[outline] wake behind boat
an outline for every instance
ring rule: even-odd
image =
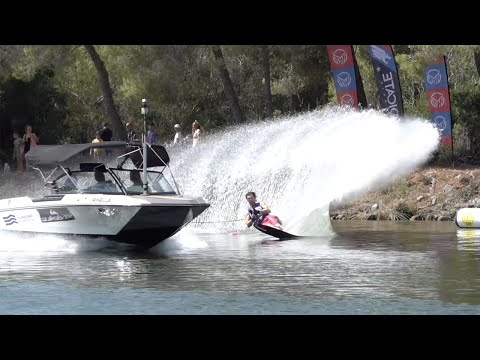
[[[150,248],[176,233],[210,206],[203,198],[181,195],[174,178],[170,171],[176,191],[164,176],[164,171],[168,166],[170,160],[166,149],[160,145],[151,145],[144,143],[105,142],[93,144],[41,145],[32,148],[26,156],[29,165],[39,171],[51,193],[40,198],[20,197],[0,200],[0,230],[30,233],[40,233],[102,237],[115,241],[136,245],[145,248]],[[67,165],[75,158],[81,158],[80,162],[73,166]],[[116,159],[116,166],[107,166],[108,162]],[[50,168],[50,174],[45,177],[44,167]]]

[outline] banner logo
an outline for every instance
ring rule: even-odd
[[[354,106],[354,101],[353,97],[349,94],[344,94],[341,98],[341,105],[345,105]]]
[[[430,102],[433,107],[436,108],[442,107],[445,103],[445,99],[442,93],[435,92],[434,94],[433,92],[430,98]]]
[[[352,80],[350,74],[346,72],[343,72],[337,75],[337,81],[340,87],[348,87],[350,84]]]
[[[338,49],[334,51],[332,55],[332,58],[335,63],[335,64],[342,65],[346,63],[348,58],[346,51],[343,49]]]
[[[386,51],[378,46],[374,45],[371,46],[372,52],[372,56],[377,59],[381,61],[385,64],[388,64],[389,60],[390,62],[391,57]]]
[[[447,125],[447,120],[442,116],[438,116],[434,118],[434,121],[438,128],[442,131],[446,129]]]
[[[441,75],[440,71],[437,69],[432,69],[427,72],[427,82],[431,85],[436,85],[440,84],[442,78]]]

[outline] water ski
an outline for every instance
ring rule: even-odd
[[[273,237],[277,238],[280,240],[286,240],[300,238],[300,236],[293,235],[289,233],[283,231],[277,228],[269,226],[254,224],[253,226],[258,230]]]

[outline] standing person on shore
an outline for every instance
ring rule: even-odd
[[[27,169],[25,156],[31,149],[33,147],[37,146],[39,142],[37,135],[33,132],[33,129],[31,125],[27,124],[25,127],[25,133],[23,137],[23,145],[20,152],[22,159],[23,164],[23,168],[26,170]]]
[[[112,131],[109,123],[107,122],[105,122],[101,131],[100,132],[100,136],[103,142],[104,141],[111,141],[113,136],[113,132]]]
[[[13,131],[14,146],[12,158],[13,161],[17,171],[22,171],[24,170],[23,165],[23,161],[21,155],[21,149],[23,142],[22,138],[20,138],[20,135],[18,131]]]
[[[203,134],[203,130],[198,120],[195,120],[192,124],[192,137],[193,141],[192,143],[192,147],[196,147],[200,141],[201,138]]]
[[[173,144],[176,145],[181,143],[182,139],[181,128],[179,124],[178,123],[174,125],[174,128],[175,132]]]
[[[91,148],[90,150],[90,154],[95,157],[101,157],[103,150],[102,148]],[[103,142],[102,138],[101,137],[100,131],[97,131],[96,136],[91,142],[95,144]]]
[[[128,123],[126,124],[127,134],[127,142],[131,142],[135,141],[136,135],[136,131],[135,133],[134,127],[132,123]]]
[[[153,123],[150,123],[148,132],[147,133],[147,142],[150,144],[156,144],[160,143],[158,137],[158,135],[155,128],[155,123],[151,122]]]

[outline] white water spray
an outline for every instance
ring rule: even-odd
[[[429,121],[417,118],[399,119],[374,110],[356,111],[335,107],[284,119],[233,127],[209,136],[196,148],[170,150],[171,166],[182,192],[187,194],[203,196],[212,206],[191,225],[221,232],[245,229],[244,221],[231,221],[244,218],[247,207],[245,192],[254,191],[260,201],[267,203],[275,214],[283,220],[286,231],[300,235],[327,235],[332,232],[328,212],[331,201],[348,199],[374,186],[379,186],[392,180],[394,176],[406,175],[424,162],[438,145],[439,133]]]
[[[79,236],[75,237],[74,239],[55,234],[40,234],[42,233],[33,234],[0,230],[0,258],[6,254],[11,254],[20,253],[34,255],[52,253],[73,253],[99,250],[116,243],[103,238],[91,238]]]

